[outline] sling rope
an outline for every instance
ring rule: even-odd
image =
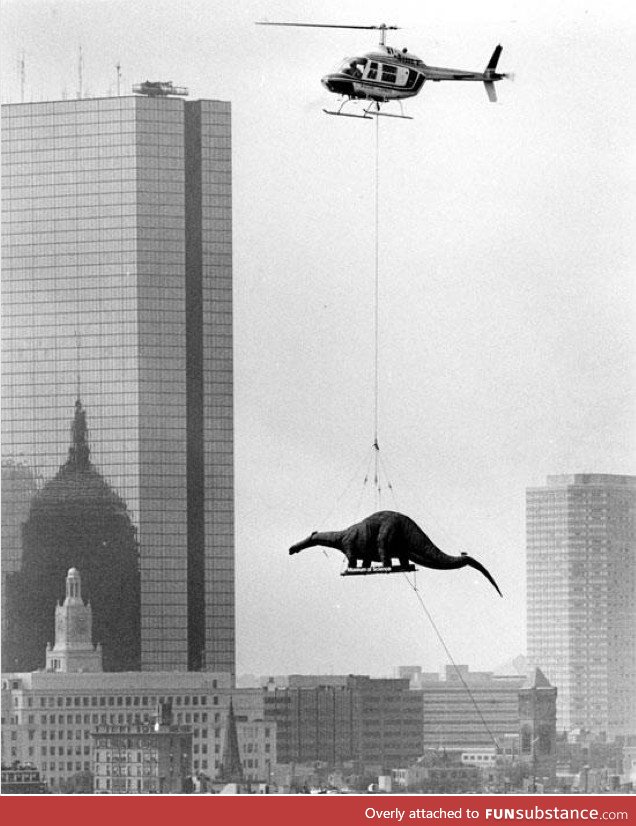
[[[379,452],[379,352],[379,293],[380,287],[379,268],[379,124],[380,118],[376,115],[375,122],[375,171],[374,184],[374,266],[375,273],[374,284],[374,437],[373,446],[375,454],[376,505],[379,510],[381,503],[381,490],[379,486],[380,461]]]

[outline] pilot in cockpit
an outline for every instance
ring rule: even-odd
[[[347,61],[341,66],[341,73],[349,75],[357,79],[362,78],[364,69],[367,62],[363,57],[362,59],[355,59]]]

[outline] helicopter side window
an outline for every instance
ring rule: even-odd
[[[369,67],[367,74],[367,78],[374,81],[377,77],[377,73],[378,65],[376,62],[370,62]]]
[[[339,69],[340,73],[348,75],[352,75],[354,62],[350,59],[346,59],[341,65]]]
[[[409,89],[413,87],[418,76],[417,72],[411,69],[410,68],[408,75],[408,79],[406,85]]]
[[[383,82],[395,83],[397,79],[397,68],[393,66],[389,65],[383,65],[382,70],[382,78],[381,78]]]

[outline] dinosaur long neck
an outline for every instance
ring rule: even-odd
[[[311,547],[320,546],[335,548],[342,551],[342,531],[336,531],[332,532],[314,532],[306,539],[293,546],[295,552]]]
[[[338,549],[342,549],[342,531],[333,531],[331,532],[315,532],[310,538],[310,546],[324,546]]]

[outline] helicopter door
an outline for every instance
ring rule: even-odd
[[[379,63],[371,61],[369,64],[367,75],[367,79],[371,80],[375,80],[377,78],[378,64]]]
[[[408,68],[404,67],[398,67],[397,70],[396,85],[404,87],[407,83],[409,76],[409,72]]]
[[[397,78],[397,70],[396,66],[384,64],[382,67],[382,73],[381,80],[384,82],[395,83]]]

